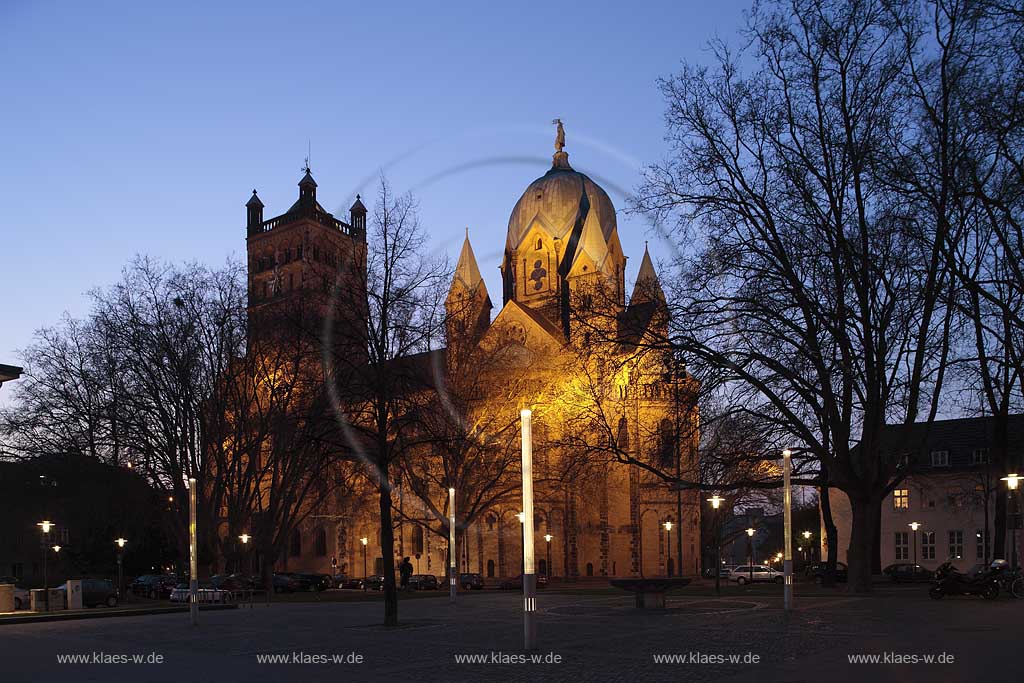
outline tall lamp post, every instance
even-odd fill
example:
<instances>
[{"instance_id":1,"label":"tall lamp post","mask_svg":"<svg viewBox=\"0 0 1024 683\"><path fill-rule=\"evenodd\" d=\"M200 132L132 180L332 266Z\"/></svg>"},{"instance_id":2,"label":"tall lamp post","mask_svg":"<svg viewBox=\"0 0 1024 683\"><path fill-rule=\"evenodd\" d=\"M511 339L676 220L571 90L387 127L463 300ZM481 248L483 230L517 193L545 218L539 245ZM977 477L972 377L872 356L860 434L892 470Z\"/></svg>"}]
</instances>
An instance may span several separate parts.
<instances>
[{"instance_id":1,"label":"tall lamp post","mask_svg":"<svg viewBox=\"0 0 1024 683\"><path fill-rule=\"evenodd\" d=\"M666 553L667 563L666 561L667 574L670 578L673 576L672 558L671 549L671 531L673 527L673 522L670 520L666 520L663 525L666 531Z\"/></svg>"},{"instance_id":2,"label":"tall lamp post","mask_svg":"<svg viewBox=\"0 0 1024 683\"><path fill-rule=\"evenodd\" d=\"M712 507L715 511L715 522L716 526L715 533L715 546L716 550L715 569L715 586L716 594L720 594L721 557L720 559L721 547L721 527L719 518L717 512L724 500L725 499L715 494L706 500L711 503Z\"/></svg>"},{"instance_id":3,"label":"tall lamp post","mask_svg":"<svg viewBox=\"0 0 1024 683\"><path fill-rule=\"evenodd\" d=\"M189 527L190 549L190 620L192 625L196 626L198 622L198 569L197 526L196 522L197 512L197 480L193 477L188 479L189 501Z\"/></svg>"},{"instance_id":4,"label":"tall lamp post","mask_svg":"<svg viewBox=\"0 0 1024 683\"><path fill-rule=\"evenodd\" d=\"M117 594L118 600L122 600L123 572L123 550L127 541L124 537L118 537L114 542L117 547Z\"/></svg>"},{"instance_id":5,"label":"tall lamp post","mask_svg":"<svg viewBox=\"0 0 1024 683\"><path fill-rule=\"evenodd\" d=\"M753 548L752 539L755 532L754 528L750 527L745 530L748 537L748 563L750 574L749 579L751 584L753 582L753 566L754 562L753 555Z\"/></svg>"},{"instance_id":6,"label":"tall lamp post","mask_svg":"<svg viewBox=\"0 0 1024 683\"><path fill-rule=\"evenodd\" d=\"M455 488L450 487L448 490L449 496L449 568L450 594L450 603L454 604L456 600L456 551L455 528Z\"/></svg>"},{"instance_id":7,"label":"tall lamp post","mask_svg":"<svg viewBox=\"0 0 1024 683\"><path fill-rule=\"evenodd\" d=\"M44 592L46 611L49 611L49 597L48 588L47 565L47 559L49 546L48 535L54 524L47 520L45 520L36 524L41 528L43 534L41 547L42 551L43 587Z\"/></svg>"},{"instance_id":8,"label":"tall lamp post","mask_svg":"<svg viewBox=\"0 0 1024 683\"><path fill-rule=\"evenodd\" d=\"M534 549L534 512L532 468L532 412L529 408L521 410L522 486L523 510L523 580L524 602L524 649L531 650L536 647L536 583Z\"/></svg>"},{"instance_id":9,"label":"tall lamp post","mask_svg":"<svg viewBox=\"0 0 1024 683\"><path fill-rule=\"evenodd\" d=\"M367 553L368 537L361 537L360 542L362 546L363 572L363 590L366 591L367 589L366 585L368 577L367 574Z\"/></svg>"},{"instance_id":10,"label":"tall lamp post","mask_svg":"<svg viewBox=\"0 0 1024 683\"><path fill-rule=\"evenodd\" d=\"M1011 569L1016 572L1018 561L1017 547L1018 543L1017 536L1017 530L1019 527L1018 519L1021 513L1020 508L1019 501L1016 494L1019 488L1019 483L1021 478L1018 474L1014 473L1000 479L1006 481L1010 496L1007 503L1012 499L1016 506L1016 514L1008 516L1013 525L1011 528Z\"/></svg>"},{"instance_id":11,"label":"tall lamp post","mask_svg":"<svg viewBox=\"0 0 1024 683\"><path fill-rule=\"evenodd\" d=\"M244 531L238 538L242 545L242 556L246 558L247 552L246 554L248 543L252 537ZM239 566L240 573L242 569L242 562L240 557ZM251 570L251 565L247 564L250 572Z\"/></svg>"},{"instance_id":12,"label":"tall lamp post","mask_svg":"<svg viewBox=\"0 0 1024 683\"><path fill-rule=\"evenodd\" d=\"M784 449L783 454L784 502L784 545L783 549L784 557L783 567L784 571L784 608L787 613L792 609L793 579L792 538L792 500L791 477L791 449Z\"/></svg>"},{"instance_id":13,"label":"tall lamp post","mask_svg":"<svg viewBox=\"0 0 1024 683\"><path fill-rule=\"evenodd\" d=\"M805 542L804 545L805 550L803 559L805 565L813 559L812 547L810 543L810 539L812 535L812 531L806 530L801 533Z\"/></svg>"},{"instance_id":14,"label":"tall lamp post","mask_svg":"<svg viewBox=\"0 0 1024 683\"><path fill-rule=\"evenodd\" d=\"M552 576L551 544L553 537L550 533L544 534L544 539L546 543L546 554L547 558L546 569L546 574L548 577Z\"/></svg>"},{"instance_id":15,"label":"tall lamp post","mask_svg":"<svg viewBox=\"0 0 1024 683\"><path fill-rule=\"evenodd\" d=\"M918 562L917 543L917 532L920 526L918 522L915 521L908 524L908 526L913 530L913 557L915 568Z\"/></svg>"}]
</instances>

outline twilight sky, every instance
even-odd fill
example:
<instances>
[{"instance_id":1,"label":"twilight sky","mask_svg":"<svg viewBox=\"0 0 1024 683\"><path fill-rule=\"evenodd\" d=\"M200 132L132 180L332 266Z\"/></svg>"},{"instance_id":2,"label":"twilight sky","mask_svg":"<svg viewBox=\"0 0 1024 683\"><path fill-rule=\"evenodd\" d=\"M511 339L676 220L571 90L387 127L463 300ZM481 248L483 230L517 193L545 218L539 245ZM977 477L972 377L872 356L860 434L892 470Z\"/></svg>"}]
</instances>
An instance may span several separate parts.
<instances>
[{"instance_id":1,"label":"twilight sky","mask_svg":"<svg viewBox=\"0 0 1024 683\"><path fill-rule=\"evenodd\" d=\"M88 310L83 292L115 281L123 264L136 253L216 264L245 254L245 201L258 188L268 218L283 212L294 201L308 142L320 203L344 220L356 192L369 193L382 168L398 190L413 190L435 247L456 259L466 226L493 301L500 307L499 267L509 213L527 184L550 168L555 116L564 119L570 162L605 187L619 211L619 233L629 260L626 285L630 288L647 238L655 258L665 250L640 218L623 215L625 195L637 186L639 167L663 157L663 104L654 80L676 70L680 60L707 62L706 41L717 34L735 45L748 0L548 3L246 2L55 2L0 0L0 251L3 255L0 363L15 363L36 328L54 323L65 309L78 316Z\"/></svg>"}]
</instances>

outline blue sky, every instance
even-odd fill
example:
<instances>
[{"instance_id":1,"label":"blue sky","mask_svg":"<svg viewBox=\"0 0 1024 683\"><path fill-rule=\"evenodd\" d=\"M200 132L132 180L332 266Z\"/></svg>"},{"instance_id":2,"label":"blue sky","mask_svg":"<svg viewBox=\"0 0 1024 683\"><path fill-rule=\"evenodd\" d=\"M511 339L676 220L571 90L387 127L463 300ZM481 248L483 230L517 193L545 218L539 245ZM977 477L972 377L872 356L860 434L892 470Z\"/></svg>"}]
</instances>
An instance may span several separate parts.
<instances>
[{"instance_id":1,"label":"blue sky","mask_svg":"<svg viewBox=\"0 0 1024 683\"><path fill-rule=\"evenodd\" d=\"M631 283L648 238L655 258L665 250L641 218L623 215L625 194L636 187L640 167L664 156L663 103L654 81L677 70L680 61L707 62L706 42L716 34L735 43L749 2L421 3L35 2L0 0L0 235L3 257L0 362L14 362L36 328L54 323L65 310L79 316L87 310L85 291L117 280L122 265L136 253L216 264L244 254L245 201L257 187L269 218L292 204L309 142L320 203L344 219L356 192L369 193L381 169L399 190L414 190L434 247L456 258L467 225L492 298L500 305L498 269L509 213L526 185L549 168L556 116L564 119L570 162L605 186L619 211L619 233L630 261L626 282Z\"/></svg>"}]
</instances>

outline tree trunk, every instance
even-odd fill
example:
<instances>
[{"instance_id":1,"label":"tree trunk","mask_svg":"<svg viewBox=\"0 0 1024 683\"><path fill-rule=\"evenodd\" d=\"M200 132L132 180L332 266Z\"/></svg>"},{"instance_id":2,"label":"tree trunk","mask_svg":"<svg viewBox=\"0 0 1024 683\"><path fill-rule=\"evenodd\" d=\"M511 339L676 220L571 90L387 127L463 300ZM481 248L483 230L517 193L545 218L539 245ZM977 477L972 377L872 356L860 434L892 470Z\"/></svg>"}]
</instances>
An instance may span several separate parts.
<instances>
[{"instance_id":1,"label":"tree trunk","mask_svg":"<svg viewBox=\"0 0 1024 683\"><path fill-rule=\"evenodd\" d=\"M832 515L829 488L826 484L819 488L823 523L825 527L827 551L827 568L823 578L823 585L831 587L835 585L835 568L838 557L838 533Z\"/></svg>"},{"instance_id":2,"label":"tree trunk","mask_svg":"<svg viewBox=\"0 0 1024 683\"><path fill-rule=\"evenodd\" d=\"M874 551L871 544L875 542L875 535L881 512L881 501L867 497L857 496L849 495L852 514L851 536L848 552L848 580L850 588L856 592L870 592L872 573L871 568Z\"/></svg>"},{"instance_id":3,"label":"tree trunk","mask_svg":"<svg viewBox=\"0 0 1024 683\"><path fill-rule=\"evenodd\" d=\"M385 614L384 625L389 627L398 626L398 609L397 588L395 580L394 551L394 533L392 517L392 502L388 476L382 476L379 485L380 530L380 540L381 548Z\"/></svg>"}]
</instances>

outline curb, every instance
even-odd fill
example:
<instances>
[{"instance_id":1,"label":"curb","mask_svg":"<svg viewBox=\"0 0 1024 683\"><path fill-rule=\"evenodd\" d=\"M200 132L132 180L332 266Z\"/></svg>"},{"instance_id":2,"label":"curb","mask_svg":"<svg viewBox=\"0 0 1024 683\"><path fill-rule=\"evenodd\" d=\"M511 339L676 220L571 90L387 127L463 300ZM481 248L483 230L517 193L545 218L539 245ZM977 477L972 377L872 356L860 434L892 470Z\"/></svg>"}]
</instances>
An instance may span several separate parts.
<instances>
[{"instance_id":1,"label":"curb","mask_svg":"<svg viewBox=\"0 0 1024 683\"><path fill-rule=\"evenodd\" d=\"M101 611L97 610L68 612L60 613L29 614L7 617L0 617L0 625L60 621L138 616L179 613L188 613L188 606L175 606L138 609L119 609ZM237 609L237 604L211 604L199 606L200 611L211 611Z\"/></svg>"}]
</instances>

